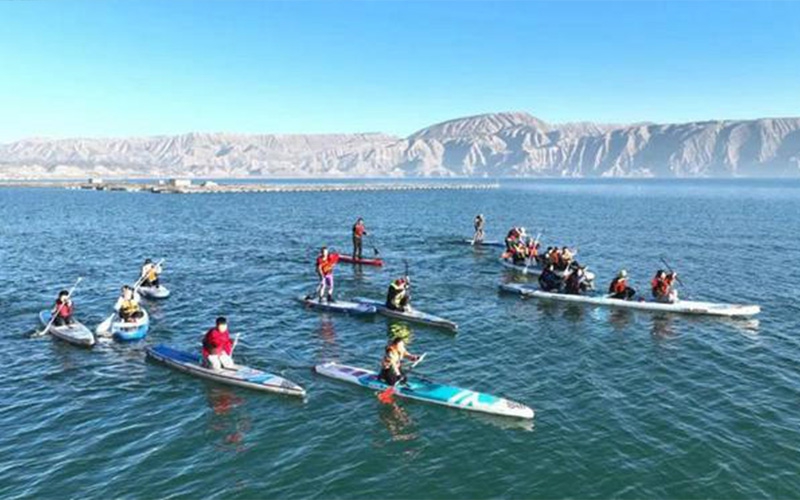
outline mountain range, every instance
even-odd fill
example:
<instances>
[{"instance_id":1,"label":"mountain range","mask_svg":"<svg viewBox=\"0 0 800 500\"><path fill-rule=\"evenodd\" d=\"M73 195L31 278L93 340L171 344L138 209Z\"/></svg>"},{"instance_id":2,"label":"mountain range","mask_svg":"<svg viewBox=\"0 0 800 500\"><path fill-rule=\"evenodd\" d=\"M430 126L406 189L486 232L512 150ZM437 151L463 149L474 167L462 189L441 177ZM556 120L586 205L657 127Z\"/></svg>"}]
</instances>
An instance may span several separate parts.
<instances>
[{"instance_id":1,"label":"mountain range","mask_svg":"<svg viewBox=\"0 0 800 500\"><path fill-rule=\"evenodd\" d=\"M216 133L190 133L181 135L123 138L28 139L0 145L0 179L114 177L513 177L536 176L569 177L800 177L800 118L710 121L675 124L598 124L589 122L550 124L525 112L504 112L460 118L429 126L404 138L380 133L291 135L259 135Z\"/></svg>"}]
</instances>

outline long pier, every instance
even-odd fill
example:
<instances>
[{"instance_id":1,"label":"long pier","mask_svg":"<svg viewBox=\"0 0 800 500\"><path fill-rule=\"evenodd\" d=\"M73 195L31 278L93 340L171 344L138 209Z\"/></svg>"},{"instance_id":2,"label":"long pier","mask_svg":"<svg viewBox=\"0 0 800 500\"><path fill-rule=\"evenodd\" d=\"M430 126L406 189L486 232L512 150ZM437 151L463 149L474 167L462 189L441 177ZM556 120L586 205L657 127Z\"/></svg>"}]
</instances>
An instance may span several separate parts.
<instances>
[{"instance_id":1,"label":"long pier","mask_svg":"<svg viewBox=\"0 0 800 500\"><path fill-rule=\"evenodd\" d=\"M13 181L11 182L0 182L0 187L29 188L55 188L77 190L140 192L163 194L208 194L325 192L403 191L454 190L486 190L499 188L499 183L453 182L404 182L374 182L360 183L356 181L345 183L299 183L295 184L273 183L226 183L222 181L204 181L188 184L176 184L157 182L146 183L119 181L106 181L99 183L68 181L59 181L45 182L39 181L23 182Z\"/></svg>"}]
</instances>

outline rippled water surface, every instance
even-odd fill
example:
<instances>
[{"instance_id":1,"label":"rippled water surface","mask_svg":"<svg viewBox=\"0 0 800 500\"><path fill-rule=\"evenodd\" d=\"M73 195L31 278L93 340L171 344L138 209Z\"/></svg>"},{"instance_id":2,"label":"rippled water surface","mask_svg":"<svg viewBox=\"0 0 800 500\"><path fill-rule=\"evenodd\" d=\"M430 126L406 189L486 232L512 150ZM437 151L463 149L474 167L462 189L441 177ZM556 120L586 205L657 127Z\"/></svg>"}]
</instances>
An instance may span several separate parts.
<instances>
[{"instance_id":1,"label":"rippled water surface","mask_svg":"<svg viewBox=\"0 0 800 500\"><path fill-rule=\"evenodd\" d=\"M0 397L0 497L324 497L328 498L605 497L755 498L800 496L800 382L798 362L800 183L794 181L612 182L504 182L499 190L170 196L133 193L0 188L0 307L5 321L0 349L4 363ZM385 320L322 315L304 310L294 299L313 285L313 253L322 243L348 249L350 224L363 215L376 245L388 263L384 269L339 267L339 296L382 296L389 280L403 272L407 260L414 281L416 306L459 322L458 336L413 325L412 350L429 352L419 371L438 381L494 393L528 404L537 411L533 426L412 402L381 405L370 391L313 375L310 366L329 359L372 368L380 357L389 326ZM598 272L604 284L623 265L642 287L665 255L683 273L685 297L760 304L764 310L757 320L739 321L657 315L543 303L497 294L498 282L514 278L497 264L496 253L453 243L471 233L471 220L478 211L487 216L489 237L499 238L511 224L544 231L544 243L578 245L580 259ZM50 338L30 339L38 311L78 276L85 277L75 297L78 317L93 328L107 315L119 284L135 279L137 267L145 256L166 258L165 282L174 293L168 300L147 305L154 323L146 342L124 345L105 342L88 352ZM221 313L244 335L236 353L238 361L282 374L309 390L306 401L216 386L145 360L143 346L157 342L195 350L202 334Z\"/></svg>"}]
</instances>

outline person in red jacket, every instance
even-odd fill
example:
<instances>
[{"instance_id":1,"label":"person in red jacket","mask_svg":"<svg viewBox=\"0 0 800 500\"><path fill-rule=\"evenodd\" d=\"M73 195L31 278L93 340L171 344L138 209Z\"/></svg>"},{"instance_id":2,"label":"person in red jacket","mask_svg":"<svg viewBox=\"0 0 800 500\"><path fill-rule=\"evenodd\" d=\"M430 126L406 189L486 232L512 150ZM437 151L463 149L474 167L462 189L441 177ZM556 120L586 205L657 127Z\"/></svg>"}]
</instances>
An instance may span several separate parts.
<instances>
[{"instance_id":1,"label":"person in red jacket","mask_svg":"<svg viewBox=\"0 0 800 500\"><path fill-rule=\"evenodd\" d=\"M658 270L655 276L651 282L651 289L654 299L659 302L670 303L674 303L678 301L678 292L674 288L677 277L677 273L673 272L668 273L663 270Z\"/></svg>"},{"instance_id":2,"label":"person in red jacket","mask_svg":"<svg viewBox=\"0 0 800 500\"><path fill-rule=\"evenodd\" d=\"M59 291L52 313L56 316L52 323L56 326L64 326L74 324L73 314L74 306L69 296L69 292L65 290Z\"/></svg>"},{"instance_id":3,"label":"person in red jacket","mask_svg":"<svg viewBox=\"0 0 800 500\"><path fill-rule=\"evenodd\" d=\"M359 217L354 225L352 229L353 251L353 259L362 259L362 246L363 236L368 234L365 227L363 219Z\"/></svg>"},{"instance_id":4,"label":"person in red jacket","mask_svg":"<svg viewBox=\"0 0 800 500\"><path fill-rule=\"evenodd\" d=\"M334 290L334 269L339 260L339 253L329 253L328 248L324 246L320 249L320 253L316 260L316 270L317 274L320 279L320 283L317 290L317 295L321 303L326 294L328 303L334 302L333 296Z\"/></svg>"},{"instance_id":5,"label":"person in red jacket","mask_svg":"<svg viewBox=\"0 0 800 500\"><path fill-rule=\"evenodd\" d=\"M625 300L632 300L636 293L635 289L629 286L627 271L623 269L619 271L619 272L609 285L608 294L610 298Z\"/></svg>"},{"instance_id":6,"label":"person in red jacket","mask_svg":"<svg viewBox=\"0 0 800 500\"><path fill-rule=\"evenodd\" d=\"M223 369L233 369L235 365L232 359L232 353L234 345L230 338L227 320L225 317L218 317L216 321L216 326L207 331L203 339L202 355L205 366L209 367L217 371Z\"/></svg>"}]
</instances>

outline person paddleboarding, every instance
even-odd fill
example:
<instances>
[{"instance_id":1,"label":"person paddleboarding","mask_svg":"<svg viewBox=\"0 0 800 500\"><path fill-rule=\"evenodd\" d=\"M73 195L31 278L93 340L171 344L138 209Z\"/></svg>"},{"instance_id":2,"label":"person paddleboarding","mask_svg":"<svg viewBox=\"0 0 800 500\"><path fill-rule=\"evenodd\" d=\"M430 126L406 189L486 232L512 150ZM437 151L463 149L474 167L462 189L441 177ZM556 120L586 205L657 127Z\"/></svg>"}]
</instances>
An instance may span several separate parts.
<instances>
[{"instance_id":1,"label":"person paddleboarding","mask_svg":"<svg viewBox=\"0 0 800 500\"><path fill-rule=\"evenodd\" d=\"M362 260L363 236L368 234L366 230L363 218L359 217L352 228L352 233L353 251L352 256L354 260Z\"/></svg>"},{"instance_id":2,"label":"person paddleboarding","mask_svg":"<svg viewBox=\"0 0 800 500\"><path fill-rule=\"evenodd\" d=\"M329 303L334 302L333 293L334 295L334 269L339 260L339 253L330 253L327 246L323 246L316 260L316 271L320 281L317 291L317 295L321 303L324 297Z\"/></svg>"},{"instance_id":3,"label":"person paddleboarding","mask_svg":"<svg viewBox=\"0 0 800 500\"><path fill-rule=\"evenodd\" d=\"M216 371L224 369L235 369L235 364L232 358L234 344L231 340L228 328L228 320L224 317L218 317L213 328L209 329L204 336L202 344L202 356L204 365Z\"/></svg>"},{"instance_id":4,"label":"person paddleboarding","mask_svg":"<svg viewBox=\"0 0 800 500\"><path fill-rule=\"evenodd\" d=\"M142 287L157 287L160 285L159 276L163 271L161 265L153 262L150 258L145 259L145 260L140 273Z\"/></svg>"},{"instance_id":5,"label":"person paddleboarding","mask_svg":"<svg viewBox=\"0 0 800 500\"><path fill-rule=\"evenodd\" d=\"M651 291L653 296L656 301L664 303L674 303L678 301L678 292L674 289L677 278L677 272L667 272L663 270L658 270L655 276L651 282Z\"/></svg>"},{"instance_id":6,"label":"person paddleboarding","mask_svg":"<svg viewBox=\"0 0 800 500\"><path fill-rule=\"evenodd\" d=\"M410 300L411 298L410 292L411 284L411 280L407 275L391 282L387 292L386 307L392 310L401 311L405 312L411 310Z\"/></svg>"},{"instance_id":7,"label":"person paddleboarding","mask_svg":"<svg viewBox=\"0 0 800 500\"><path fill-rule=\"evenodd\" d=\"M133 322L143 317L144 313L141 308L139 294L134 291L134 289L127 285L124 285L121 289L121 294L114 306L114 309L119 317L125 322Z\"/></svg>"},{"instance_id":8,"label":"person paddleboarding","mask_svg":"<svg viewBox=\"0 0 800 500\"><path fill-rule=\"evenodd\" d=\"M631 300L636 295L636 291L628 285L628 275L626 270L622 269L612 281L609 286L608 295L612 298L624 300Z\"/></svg>"},{"instance_id":9,"label":"person paddleboarding","mask_svg":"<svg viewBox=\"0 0 800 500\"><path fill-rule=\"evenodd\" d=\"M390 386L394 386L399 383L406 383L406 378L402 366L402 361L407 358L413 362L419 360L420 356L409 353L406 347L405 340L399 336L392 339L387 345L381 366L381 370L378 378Z\"/></svg>"},{"instance_id":10,"label":"person paddleboarding","mask_svg":"<svg viewBox=\"0 0 800 500\"><path fill-rule=\"evenodd\" d=\"M52 313L54 316L53 325L57 327L72 325L76 322L73 318L74 306L68 290L61 290L56 299Z\"/></svg>"},{"instance_id":11,"label":"person paddleboarding","mask_svg":"<svg viewBox=\"0 0 800 500\"><path fill-rule=\"evenodd\" d=\"M484 239L484 234L485 220L483 214L478 214L474 220L474 233L472 241L473 245L482 243Z\"/></svg>"}]
</instances>

